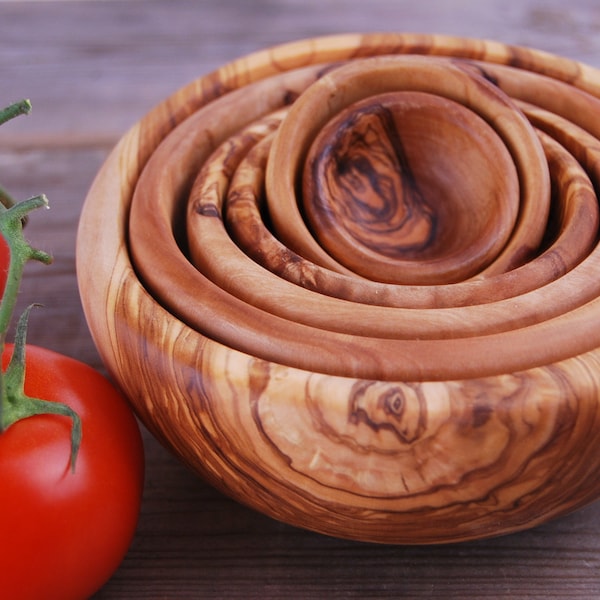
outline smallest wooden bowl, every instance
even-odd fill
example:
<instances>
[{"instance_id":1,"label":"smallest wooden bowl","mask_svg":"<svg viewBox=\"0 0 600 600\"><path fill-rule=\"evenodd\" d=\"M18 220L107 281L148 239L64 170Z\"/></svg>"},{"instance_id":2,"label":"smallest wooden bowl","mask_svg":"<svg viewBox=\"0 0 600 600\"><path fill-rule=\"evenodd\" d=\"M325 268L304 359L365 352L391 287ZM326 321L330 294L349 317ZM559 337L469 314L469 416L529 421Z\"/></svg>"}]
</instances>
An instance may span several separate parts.
<instances>
[{"instance_id":1,"label":"smallest wooden bowl","mask_svg":"<svg viewBox=\"0 0 600 600\"><path fill-rule=\"evenodd\" d=\"M405 284L441 284L458 282L475 275L493 261L511 236L519 211L519 179L511 155L497 133L476 113L447 98L419 92L396 92L368 98L344 109L327 124L311 145L303 175L303 207L313 234L330 255L348 269L362 276L388 283Z\"/></svg>"}]
</instances>

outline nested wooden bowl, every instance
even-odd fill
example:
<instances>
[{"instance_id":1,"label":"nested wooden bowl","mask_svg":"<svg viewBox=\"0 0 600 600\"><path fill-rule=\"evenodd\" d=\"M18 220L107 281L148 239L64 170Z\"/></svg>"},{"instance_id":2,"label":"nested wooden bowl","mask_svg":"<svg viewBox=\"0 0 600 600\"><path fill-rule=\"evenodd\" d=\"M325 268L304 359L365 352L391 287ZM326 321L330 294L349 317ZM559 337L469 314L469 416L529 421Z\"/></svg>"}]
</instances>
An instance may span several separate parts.
<instances>
[{"instance_id":1,"label":"nested wooden bowl","mask_svg":"<svg viewBox=\"0 0 600 600\"><path fill-rule=\"evenodd\" d=\"M330 36L292 43L245 56L175 92L124 135L97 175L84 205L78 234L77 267L84 310L101 357L147 427L186 464L228 495L277 519L334 536L388 543L441 543L496 535L534 526L600 497L600 251L598 247L600 159L600 73L591 67L538 51L481 40L409 34Z\"/></svg>"}]
</instances>

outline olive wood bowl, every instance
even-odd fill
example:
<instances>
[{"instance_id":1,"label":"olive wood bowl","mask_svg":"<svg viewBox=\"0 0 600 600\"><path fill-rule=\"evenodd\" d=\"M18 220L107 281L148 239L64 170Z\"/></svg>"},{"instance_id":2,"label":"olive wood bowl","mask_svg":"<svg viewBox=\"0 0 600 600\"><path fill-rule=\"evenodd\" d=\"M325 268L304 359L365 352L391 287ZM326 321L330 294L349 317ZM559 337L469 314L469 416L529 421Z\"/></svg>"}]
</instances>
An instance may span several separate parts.
<instances>
[{"instance_id":1,"label":"olive wood bowl","mask_svg":"<svg viewBox=\"0 0 600 600\"><path fill-rule=\"evenodd\" d=\"M84 203L77 240L77 272L85 315L102 359L147 428L181 460L222 492L278 520L333 536L385 543L445 543L499 535L537 525L600 497L600 269L598 190L600 175L600 73L588 66L540 51L483 40L416 34L354 34L303 40L250 54L196 80L166 99L127 132L103 164Z\"/></svg>"}]
</instances>

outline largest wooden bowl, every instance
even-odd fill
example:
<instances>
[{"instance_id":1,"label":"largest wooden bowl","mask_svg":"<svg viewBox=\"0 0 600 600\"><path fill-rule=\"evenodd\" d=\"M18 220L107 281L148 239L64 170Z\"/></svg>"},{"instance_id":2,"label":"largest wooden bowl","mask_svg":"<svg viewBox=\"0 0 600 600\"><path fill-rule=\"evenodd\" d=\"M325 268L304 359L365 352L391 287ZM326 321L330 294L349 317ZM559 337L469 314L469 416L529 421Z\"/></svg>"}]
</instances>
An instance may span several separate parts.
<instances>
[{"instance_id":1,"label":"largest wooden bowl","mask_svg":"<svg viewBox=\"0 0 600 600\"><path fill-rule=\"evenodd\" d=\"M183 461L223 492L277 519L331 535L388 543L439 543L497 535L533 526L590 502L600 496L600 264L597 189L600 173L600 74L590 67L537 51L478 40L433 36L384 34L334 36L292 43L243 57L177 91L126 133L100 170L84 206L78 235L77 268L85 314L101 356L146 426Z\"/></svg>"}]
</instances>

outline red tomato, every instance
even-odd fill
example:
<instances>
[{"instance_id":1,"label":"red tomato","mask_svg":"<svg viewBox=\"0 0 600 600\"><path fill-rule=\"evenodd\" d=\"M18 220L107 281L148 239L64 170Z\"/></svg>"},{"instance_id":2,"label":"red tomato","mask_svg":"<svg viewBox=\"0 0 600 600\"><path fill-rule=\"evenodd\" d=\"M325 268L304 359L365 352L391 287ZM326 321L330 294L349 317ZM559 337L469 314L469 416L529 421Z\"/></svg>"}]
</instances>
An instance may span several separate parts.
<instances>
[{"instance_id":1,"label":"red tomato","mask_svg":"<svg viewBox=\"0 0 600 600\"><path fill-rule=\"evenodd\" d=\"M10 250L8 244L5 239L1 234L0 237L0 299L3 294L7 278L10 259Z\"/></svg>"},{"instance_id":2,"label":"red tomato","mask_svg":"<svg viewBox=\"0 0 600 600\"><path fill-rule=\"evenodd\" d=\"M18 421L0 435L0 597L12 600L78 600L88 598L106 582L117 568L128 550L137 525L143 485L144 462L143 445L137 421L122 397L107 379L87 365L43 348L27 345L25 391L29 396L65 403L79 414L82 424L82 440L74 471L70 468L71 434L71 418L53 415L39 415ZM8 345L2 360L5 369L12 347Z\"/></svg>"}]
</instances>

